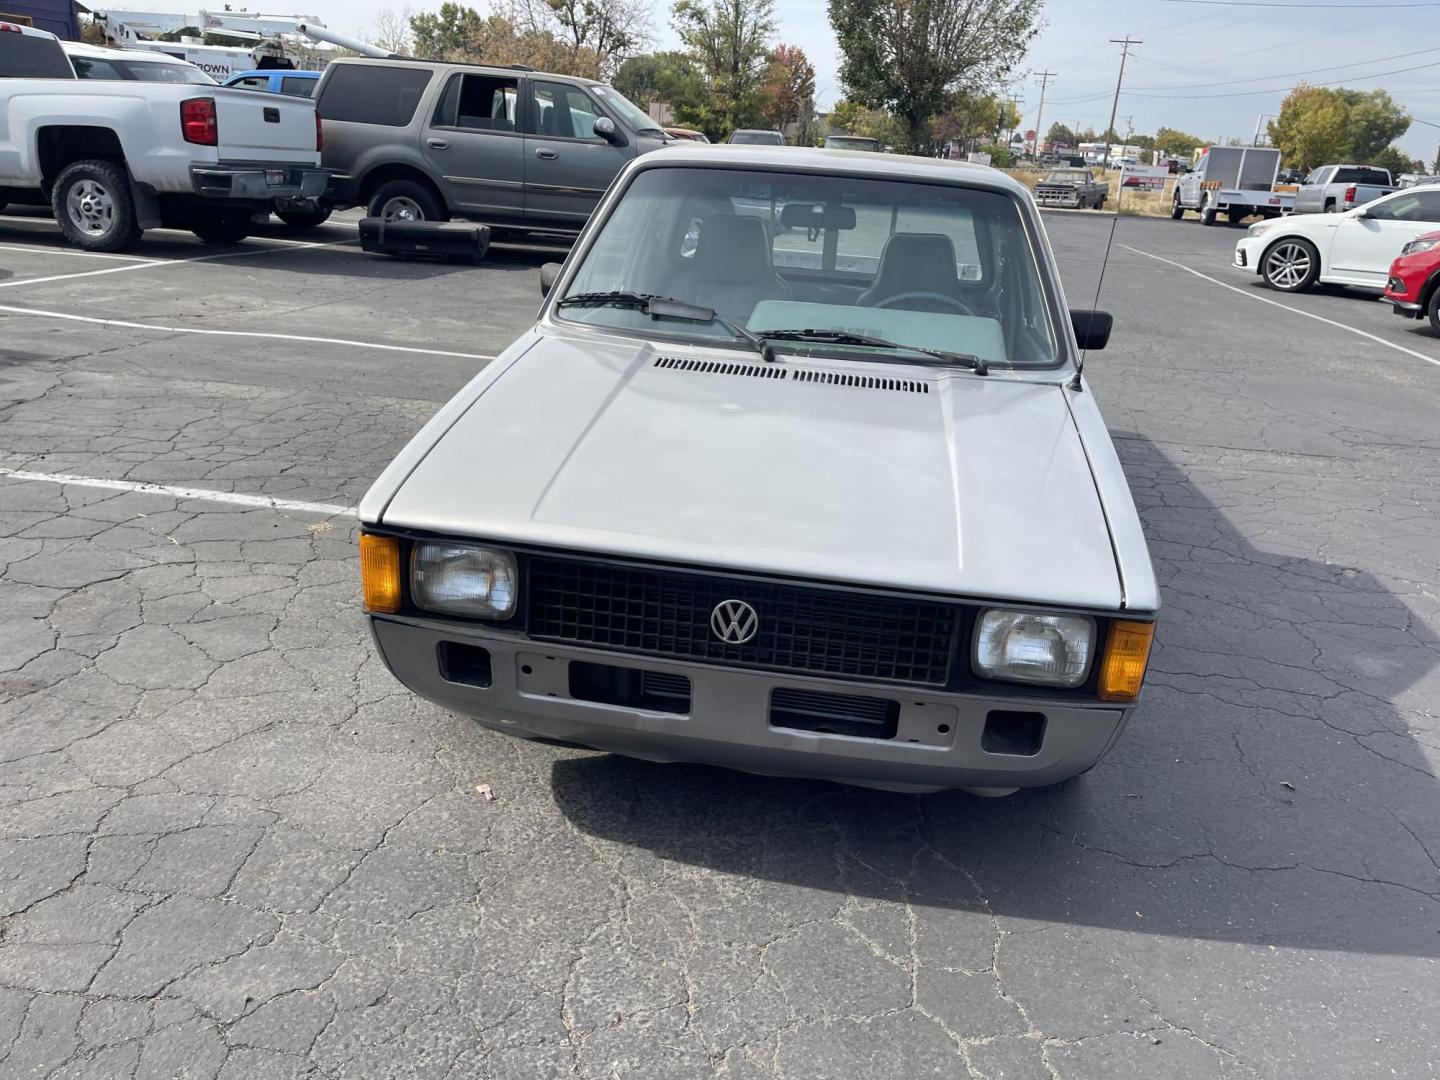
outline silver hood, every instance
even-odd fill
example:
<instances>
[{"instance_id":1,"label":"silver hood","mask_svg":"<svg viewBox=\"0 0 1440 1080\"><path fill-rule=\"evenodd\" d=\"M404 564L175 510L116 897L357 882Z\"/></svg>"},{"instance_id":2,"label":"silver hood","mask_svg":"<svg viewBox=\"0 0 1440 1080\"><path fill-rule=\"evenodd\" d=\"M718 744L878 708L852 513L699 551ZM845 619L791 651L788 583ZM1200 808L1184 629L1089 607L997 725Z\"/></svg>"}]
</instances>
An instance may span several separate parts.
<instances>
[{"instance_id":1,"label":"silver hood","mask_svg":"<svg viewBox=\"0 0 1440 1080\"><path fill-rule=\"evenodd\" d=\"M399 483L387 505L366 499L385 524L453 535L978 597L1117 610L1123 602L1116 557L1082 442L1060 387L937 369L789 358L768 366L737 352L651 345L587 334L582 337L541 335L518 360L475 384L479 394L466 409L445 408L403 456L419 459L404 477L387 475L376 487ZM892 384L862 387L795 378L801 370Z\"/></svg>"}]
</instances>

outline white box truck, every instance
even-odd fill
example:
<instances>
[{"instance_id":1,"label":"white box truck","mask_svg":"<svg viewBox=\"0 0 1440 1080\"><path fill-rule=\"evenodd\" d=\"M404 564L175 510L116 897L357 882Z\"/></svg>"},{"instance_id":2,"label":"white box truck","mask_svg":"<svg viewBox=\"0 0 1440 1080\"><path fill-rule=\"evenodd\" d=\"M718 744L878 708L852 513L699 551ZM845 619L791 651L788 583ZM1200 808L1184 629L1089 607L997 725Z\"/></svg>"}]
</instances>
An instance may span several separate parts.
<instances>
[{"instance_id":1,"label":"white box truck","mask_svg":"<svg viewBox=\"0 0 1440 1080\"><path fill-rule=\"evenodd\" d=\"M1200 154L1192 171L1179 178L1175 188L1171 217L1178 220L1189 210L1198 212L1202 225L1213 225L1218 214L1225 213L1232 224L1250 216L1277 217L1294 211L1294 193L1274 190L1281 159L1279 149L1258 147L1208 147Z\"/></svg>"}]
</instances>

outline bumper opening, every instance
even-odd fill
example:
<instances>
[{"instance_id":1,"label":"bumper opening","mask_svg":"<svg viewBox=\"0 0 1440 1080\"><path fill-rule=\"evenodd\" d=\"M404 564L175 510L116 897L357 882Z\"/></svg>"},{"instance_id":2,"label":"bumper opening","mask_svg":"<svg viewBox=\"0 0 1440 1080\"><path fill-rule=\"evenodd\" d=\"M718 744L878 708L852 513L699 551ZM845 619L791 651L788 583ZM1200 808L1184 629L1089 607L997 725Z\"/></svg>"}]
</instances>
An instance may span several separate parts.
<instances>
[{"instance_id":1,"label":"bumper opening","mask_svg":"<svg viewBox=\"0 0 1440 1080\"><path fill-rule=\"evenodd\" d=\"M893 700L783 688L777 688L771 692L769 716L770 727L819 733L887 740L897 736L900 704Z\"/></svg>"},{"instance_id":2,"label":"bumper opening","mask_svg":"<svg viewBox=\"0 0 1440 1080\"><path fill-rule=\"evenodd\" d=\"M438 659L441 676L448 682L488 689L492 684L492 665L489 651L481 647L443 640L438 646Z\"/></svg>"},{"instance_id":3,"label":"bumper opening","mask_svg":"<svg viewBox=\"0 0 1440 1080\"><path fill-rule=\"evenodd\" d=\"M988 713L982 732L981 749L988 753L1030 757L1038 754L1042 746L1047 717L1042 713L1005 710L993 710Z\"/></svg>"},{"instance_id":4,"label":"bumper opening","mask_svg":"<svg viewBox=\"0 0 1440 1080\"><path fill-rule=\"evenodd\" d=\"M576 700L669 713L688 714L691 708L691 683L687 677L675 674L571 660L569 664L569 695Z\"/></svg>"}]
</instances>

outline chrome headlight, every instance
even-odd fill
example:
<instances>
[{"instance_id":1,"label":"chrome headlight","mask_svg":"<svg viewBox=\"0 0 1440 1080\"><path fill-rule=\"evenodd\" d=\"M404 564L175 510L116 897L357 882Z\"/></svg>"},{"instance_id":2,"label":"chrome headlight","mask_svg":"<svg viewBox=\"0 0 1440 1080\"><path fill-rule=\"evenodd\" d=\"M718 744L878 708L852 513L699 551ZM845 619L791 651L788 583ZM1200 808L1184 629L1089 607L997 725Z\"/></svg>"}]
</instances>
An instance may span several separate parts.
<instances>
[{"instance_id":1,"label":"chrome headlight","mask_svg":"<svg viewBox=\"0 0 1440 1080\"><path fill-rule=\"evenodd\" d=\"M1428 237L1411 241L1405 244L1400 252L1402 256L1430 251L1440 244L1440 237Z\"/></svg>"},{"instance_id":2,"label":"chrome headlight","mask_svg":"<svg viewBox=\"0 0 1440 1080\"><path fill-rule=\"evenodd\" d=\"M1247 228L1247 235L1252 236L1258 236L1277 226L1280 223L1273 221L1266 221L1253 224Z\"/></svg>"},{"instance_id":3,"label":"chrome headlight","mask_svg":"<svg viewBox=\"0 0 1440 1080\"><path fill-rule=\"evenodd\" d=\"M1080 615L1056 615L998 609L982 612L975 631L973 650L973 664L976 674L984 678L1020 682L1053 687L1074 687L1083 683L1088 675L1095 649L1096 624L1092 617Z\"/></svg>"},{"instance_id":4,"label":"chrome headlight","mask_svg":"<svg viewBox=\"0 0 1440 1080\"><path fill-rule=\"evenodd\" d=\"M518 572L514 555L506 551L484 547L437 542L422 542L415 545L412 558L410 579L412 600L418 607L439 613L493 619L506 619L515 613L518 594Z\"/></svg>"}]
</instances>

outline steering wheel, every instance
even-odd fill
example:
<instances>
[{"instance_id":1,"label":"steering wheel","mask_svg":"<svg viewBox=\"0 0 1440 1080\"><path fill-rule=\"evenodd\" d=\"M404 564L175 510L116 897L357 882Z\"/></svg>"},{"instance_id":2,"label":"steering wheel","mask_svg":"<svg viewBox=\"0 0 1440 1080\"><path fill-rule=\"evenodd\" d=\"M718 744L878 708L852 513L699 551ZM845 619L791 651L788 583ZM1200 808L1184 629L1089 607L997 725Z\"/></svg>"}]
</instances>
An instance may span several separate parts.
<instances>
[{"instance_id":1,"label":"steering wheel","mask_svg":"<svg viewBox=\"0 0 1440 1080\"><path fill-rule=\"evenodd\" d=\"M974 310L961 300L937 292L925 291L908 291L887 297L872 306L879 308L889 308L900 307L904 301L921 300L934 301L963 315L971 316L975 314Z\"/></svg>"}]
</instances>

